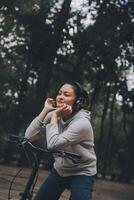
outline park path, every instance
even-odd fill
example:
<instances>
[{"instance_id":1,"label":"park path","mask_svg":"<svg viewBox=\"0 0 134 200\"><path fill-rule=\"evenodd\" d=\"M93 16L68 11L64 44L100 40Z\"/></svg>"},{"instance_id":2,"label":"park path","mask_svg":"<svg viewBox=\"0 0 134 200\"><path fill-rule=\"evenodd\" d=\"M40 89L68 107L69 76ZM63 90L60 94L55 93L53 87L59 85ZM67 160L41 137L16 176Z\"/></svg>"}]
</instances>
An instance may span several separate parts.
<instances>
[{"instance_id":1,"label":"park path","mask_svg":"<svg viewBox=\"0 0 134 200\"><path fill-rule=\"evenodd\" d=\"M97 180L94 187L93 198L93 200L134 200L134 185L130 184L114 182L101 180ZM8 200L8 193L10 185L10 183L12 179L20 168L19 168L12 166L8 166L0 165L0 200ZM12 187L11 194L11 200L19 200L19 193L22 192L25 185L28 177L29 177L31 170L32 169L24 168L16 179ZM34 192L36 192L38 189L45 176L48 174L48 171L40 169L39 172L38 180L36 185L35 188ZM68 200L69 198L69 191L66 190L62 195L60 199L61 200Z\"/></svg>"}]
</instances>

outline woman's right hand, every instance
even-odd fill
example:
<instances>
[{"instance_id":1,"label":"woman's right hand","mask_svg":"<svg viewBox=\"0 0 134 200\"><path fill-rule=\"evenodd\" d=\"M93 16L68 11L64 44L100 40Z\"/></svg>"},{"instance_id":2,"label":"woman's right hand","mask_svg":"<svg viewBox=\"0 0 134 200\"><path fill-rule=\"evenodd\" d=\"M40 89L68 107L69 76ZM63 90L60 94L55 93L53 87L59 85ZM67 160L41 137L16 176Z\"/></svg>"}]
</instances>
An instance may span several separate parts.
<instances>
[{"instance_id":1,"label":"woman's right hand","mask_svg":"<svg viewBox=\"0 0 134 200\"><path fill-rule=\"evenodd\" d=\"M38 116L40 121L43 122L44 120L44 119L49 112L54 110L57 108L54 107L55 103L55 100L51 98L47 98L44 104L44 106L41 112Z\"/></svg>"},{"instance_id":2,"label":"woman's right hand","mask_svg":"<svg viewBox=\"0 0 134 200\"><path fill-rule=\"evenodd\" d=\"M44 108L47 109L48 113L49 112L56 109L56 105L55 107L56 103L55 100L51 98L47 98L44 104Z\"/></svg>"}]
</instances>

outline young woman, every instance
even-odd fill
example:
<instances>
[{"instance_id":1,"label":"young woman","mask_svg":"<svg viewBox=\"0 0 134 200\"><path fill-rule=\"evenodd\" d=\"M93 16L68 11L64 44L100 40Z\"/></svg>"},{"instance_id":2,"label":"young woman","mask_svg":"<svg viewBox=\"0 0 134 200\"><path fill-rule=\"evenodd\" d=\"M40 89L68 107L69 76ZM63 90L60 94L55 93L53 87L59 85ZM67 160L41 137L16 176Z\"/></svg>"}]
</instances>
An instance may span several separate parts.
<instances>
[{"instance_id":1,"label":"young woman","mask_svg":"<svg viewBox=\"0 0 134 200\"><path fill-rule=\"evenodd\" d=\"M89 101L87 93L86 93L78 82L70 82L63 84L59 90L55 101L49 97L45 102L44 107L40 114L34 119L26 131L25 136L32 141L45 136L46 137L47 147L49 149L59 149L75 153L80 154L81 158L79 162L74 163L68 159L54 156L54 163L53 170L49 174L45 181L44 181L36 195L35 200L58 200L63 192L66 188L70 190L70 200L91 200L91 196L94 176L96 173L96 156L94 150L94 137L92 127L90 121L90 112L88 111Z\"/></svg>"}]
</instances>

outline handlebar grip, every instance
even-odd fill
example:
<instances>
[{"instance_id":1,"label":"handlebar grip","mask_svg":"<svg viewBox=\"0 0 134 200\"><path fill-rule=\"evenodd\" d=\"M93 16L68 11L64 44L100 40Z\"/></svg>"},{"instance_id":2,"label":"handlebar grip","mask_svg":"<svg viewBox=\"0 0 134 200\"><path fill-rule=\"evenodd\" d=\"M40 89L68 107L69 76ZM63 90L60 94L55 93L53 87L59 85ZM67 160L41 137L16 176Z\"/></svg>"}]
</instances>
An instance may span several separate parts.
<instances>
[{"instance_id":1,"label":"handlebar grip","mask_svg":"<svg viewBox=\"0 0 134 200\"><path fill-rule=\"evenodd\" d=\"M74 153L62 150L50 150L51 153L58 153L64 156L65 154L65 157L71 157L75 159L80 159L81 157L81 155Z\"/></svg>"},{"instance_id":2,"label":"handlebar grip","mask_svg":"<svg viewBox=\"0 0 134 200\"><path fill-rule=\"evenodd\" d=\"M67 156L74 157L72 158L80 159L82 157L80 155L75 153L69 152L65 152Z\"/></svg>"}]
</instances>

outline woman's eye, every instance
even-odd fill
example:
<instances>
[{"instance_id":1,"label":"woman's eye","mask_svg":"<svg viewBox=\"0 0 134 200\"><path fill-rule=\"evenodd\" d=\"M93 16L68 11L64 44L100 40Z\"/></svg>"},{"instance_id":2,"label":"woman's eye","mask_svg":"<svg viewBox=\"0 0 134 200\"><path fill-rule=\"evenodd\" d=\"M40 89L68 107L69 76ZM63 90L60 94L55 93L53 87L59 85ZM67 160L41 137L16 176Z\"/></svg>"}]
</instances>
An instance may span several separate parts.
<instances>
[{"instance_id":1,"label":"woman's eye","mask_svg":"<svg viewBox=\"0 0 134 200\"><path fill-rule=\"evenodd\" d=\"M71 95L67 93L58 92L57 96L64 95L62 96L68 97Z\"/></svg>"},{"instance_id":2,"label":"woman's eye","mask_svg":"<svg viewBox=\"0 0 134 200\"><path fill-rule=\"evenodd\" d=\"M69 94L65 94L66 98L67 97L71 96Z\"/></svg>"}]
</instances>

